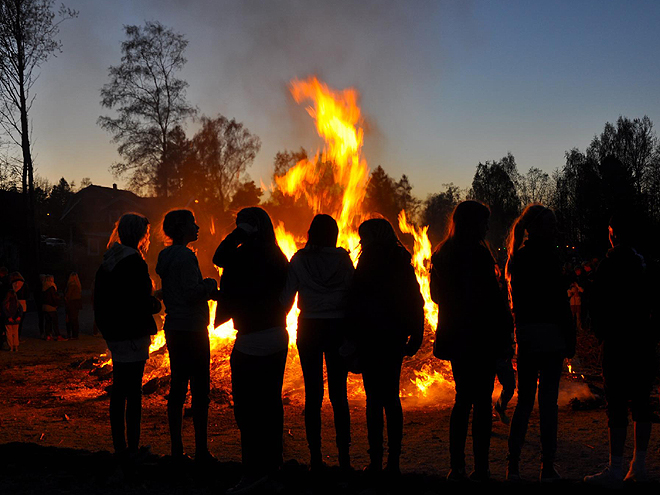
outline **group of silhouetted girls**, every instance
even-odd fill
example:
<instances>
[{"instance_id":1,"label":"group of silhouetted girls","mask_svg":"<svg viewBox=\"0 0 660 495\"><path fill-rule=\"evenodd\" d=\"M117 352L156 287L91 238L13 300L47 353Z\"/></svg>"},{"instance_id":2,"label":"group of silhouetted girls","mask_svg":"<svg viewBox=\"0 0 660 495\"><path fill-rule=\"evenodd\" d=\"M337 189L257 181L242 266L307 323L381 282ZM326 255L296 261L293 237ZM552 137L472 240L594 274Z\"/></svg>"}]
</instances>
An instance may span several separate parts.
<instances>
[{"instance_id":1,"label":"group of silhouetted girls","mask_svg":"<svg viewBox=\"0 0 660 495\"><path fill-rule=\"evenodd\" d=\"M321 407L324 393L323 360L325 356L329 395L333 409L340 468L350 470L350 418L346 385L349 368L362 373L365 391L370 464L365 469L374 474L383 470L383 410L387 419L388 454L385 473L397 477L403 433L403 415L398 391L403 357L414 355L422 344L424 320L423 302L408 251L403 247L387 219L370 219L359 225L360 255L355 269L347 251L337 246L338 224L328 215L316 215L309 228L307 244L288 261L277 244L271 220L263 208L251 207L238 212L235 229L219 244L212 261L222 272L219 289L213 279L203 279L195 253L186 246L197 239L199 229L190 210L173 210L165 216L162 229L172 244L159 254L156 270L163 284L157 300L144 257L149 241L149 221L139 214L122 215L97 274L95 288L96 321L112 354L114 369L110 414L113 443L118 456L136 461L145 452L139 448L142 376L156 326L152 317L165 304L164 332L170 357L171 385L167 408L173 461L187 462L181 435L183 406L190 382L195 438L195 463L215 462L207 447L210 364L208 299L217 299L216 325L232 319L237 334L230 360L235 417L241 434L243 477L232 493L244 493L267 481L282 465L283 404L282 387L288 348L286 317L298 292L299 315L297 344L305 387L305 424L312 471L323 468L321 445ZM511 305L496 263L485 241L490 213L487 205L467 200L455 207L448 235L432 257L431 296L439 306L439 321L433 351L437 358L450 360L457 393L450 420L450 480L488 480L492 418L491 405L495 376L511 360L514 328L518 359L518 402L511 422L507 480L519 479L519 459L538 384L542 451L541 481L560 479L554 465L557 443L557 397L564 358L574 355L575 332L556 248L557 223L553 211L539 204L528 206L512 227L505 274ZM627 359L628 369L616 364L621 352L617 345L606 344L626 330L612 327L613 318L602 317L606 347L605 377L611 431L621 431L625 440L626 401L630 394L623 384L630 378L640 383L632 393L636 431L635 458L627 477L642 478L650 423L649 396L652 370ZM629 265L612 263L603 286L637 266L623 233L614 248ZM615 444L607 470L589 479L606 483L622 480L622 445ZM648 341L637 342L651 334L649 297L634 302L644 315L638 317L640 338L625 349L648 349ZM475 469L468 478L464 453L471 409ZM601 313L628 310L617 298L622 289L613 283ZM637 288L625 287L634 294L644 290L644 273L635 270ZM512 393L510 387L497 401L501 415Z\"/></svg>"}]
</instances>

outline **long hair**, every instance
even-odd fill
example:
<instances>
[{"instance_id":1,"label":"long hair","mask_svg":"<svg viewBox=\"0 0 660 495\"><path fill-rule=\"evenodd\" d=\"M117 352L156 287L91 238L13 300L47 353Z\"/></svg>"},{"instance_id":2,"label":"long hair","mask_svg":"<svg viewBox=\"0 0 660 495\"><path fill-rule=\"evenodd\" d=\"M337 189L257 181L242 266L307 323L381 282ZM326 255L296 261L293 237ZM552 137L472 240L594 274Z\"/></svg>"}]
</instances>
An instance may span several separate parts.
<instances>
[{"instance_id":1,"label":"long hair","mask_svg":"<svg viewBox=\"0 0 660 495\"><path fill-rule=\"evenodd\" d=\"M467 200L460 203L455 207L450 220L447 236L438 246L435 252L436 254L442 252L451 255L455 249L460 250L470 245L481 245L492 255L490 248L483 237L483 224L489 220L490 216L490 210L488 206L480 202L472 200Z\"/></svg>"},{"instance_id":2,"label":"long hair","mask_svg":"<svg viewBox=\"0 0 660 495\"><path fill-rule=\"evenodd\" d=\"M75 272L71 272L68 278L67 283L67 288L72 287L76 287L80 289L81 287L81 283L79 277L79 275Z\"/></svg>"},{"instance_id":3,"label":"long hair","mask_svg":"<svg viewBox=\"0 0 660 495\"><path fill-rule=\"evenodd\" d=\"M277 245L276 239L272 222L267 212L261 208L257 207L247 207L249 208L244 208L237 213L236 224L246 223L257 229L255 237L258 243L267 246Z\"/></svg>"},{"instance_id":4,"label":"long hair","mask_svg":"<svg viewBox=\"0 0 660 495\"><path fill-rule=\"evenodd\" d=\"M389 221L383 218L374 218L366 221L361 224L358 229L358 233L360 237L361 252L359 258L362 262L367 261L368 263L379 259L383 261L392 258L396 255L404 257L410 263L411 256L407 249L403 246Z\"/></svg>"},{"instance_id":5,"label":"long hair","mask_svg":"<svg viewBox=\"0 0 660 495\"><path fill-rule=\"evenodd\" d=\"M513 266L513 259L515 254L522 246L526 236L534 235L542 225L544 219L549 217L556 218L551 209L539 203L529 204L511 226L507 241L507 251L508 255L505 272L506 279L509 287L510 292L511 273Z\"/></svg>"},{"instance_id":6,"label":"long hair","mask_svg":"<svg viewBox=\"0 0 660 495\"><path fill-rule=\"evenodd\" d=\"M149 246L149 221L144 215L137 213L126 213L116 222L114 228L107 245L108 249L116 242L131 247L136 248L143 258L146 256Z\"/></svg>"}]
</instances>

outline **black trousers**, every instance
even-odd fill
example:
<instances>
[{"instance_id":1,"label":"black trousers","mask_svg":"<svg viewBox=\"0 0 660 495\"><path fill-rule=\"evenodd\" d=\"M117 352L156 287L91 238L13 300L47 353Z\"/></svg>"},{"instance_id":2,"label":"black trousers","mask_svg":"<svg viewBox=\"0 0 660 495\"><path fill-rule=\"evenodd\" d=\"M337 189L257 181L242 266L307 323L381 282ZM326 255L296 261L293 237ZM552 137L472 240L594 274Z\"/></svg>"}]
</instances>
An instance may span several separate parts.
<instances>
[{"instance_id":1,"label":"black trousers","mask_svg":"<svg viewBox=\"0 0 660 495\"><path fill-rule=\"evenodd\" d=\"M456 392L455 401L450 418L450 464L452 470L465 470L465 447L468 431L470 411L473 410L472 428L473 448L475 467L475 471L482 472L489 470L489 452L492 427L492 396L496 371L496 359L492 357L466 357L451 359Z\"/></svg>"},{"instance_id":2,"label":"black trousers","mask_svg":"<svg viewBox=\"0 0 660 495\"><path fill-rule=\"evenodd\" d=\"M171 377L170 390L168 401L168 416L172 446L172 455L183 455L183 449L181 433L183 408L185 403L189 382L192 399L193 422L195 429L195 445L197 453L205 453L207 449L207 433L210 380L210 349L208 331L165 330L165 334L170 360Z\"/></svg>"},{"instance_id":3,"label":"black trousers","mask_svg":"<svg viewBox=\"0 0 660 495\"><path fill-rule=\"evenodd\" d=\"M113 362L113 382L110 400L110 420L113 445L116 453L121 453L127 450L132 451L137 451L140 438L142 383L145 361L127 363Z\"/></svg>"},{"instance_id":4,"label":"black trousers","mask_svg":"<svg viewBox=\"0 0 660 495\"><path fill-rule=\"evenodd\" d=\"M547 352L524 351L519 348L517 364L518 370L518 402L512 418L508 443L510 458L519 460L525 438L530 416L533 409L538 383L538 395L540 422L540 431L543 462L554 462L557 447L558 409L557 405L559 385L564 357L563 351Z\"/></svg>"},{"instance_id":5,"label":"black trousers","mask_svg":"<svg viewBox=\"0 0 660 495\"><path fill-rule=\"evenodd\" d=\"M262 476L276 472L283 463L283 422L284 416L282 398L282 388L288 348L269 356L254 356L243 353L234 349L231 354L230 363L232 374L232 389L235 419L241 433L242 463L245 474L252 476Z\"/></svg>"},{"instance_id":6,"label":"black trousers","mask_svg":"<svg viewBox=\"0 0 660 495\"><path fill-rule=\"evenodd\" d=\"M347 397L347 380L348 370L343 358L339 354L339 349L343 342L342 336L345 322L343 319L306 319L300 318L298 323L297 344L305 387L305 421L307 441L311 452L321 452L321 410L324 394L323 363L324 355L326 365L329 397L333 408L336 434L336 442L339 452L348 453L350 442L350 415Z\"/></svg>"},{"instance_id":7,"label":"black trousers","mask_svg":"<svg viewBox=\"0 0 660 495\"><path fill-rule=\"evenodd\" d=\"M608 426L612 428L625 428L628 424L628 410L631 409L633 421L638 422L650 422L653 416L650 398L657 367L656 346L653 342L632 344L628 343L612 342L606 340L603 345L603 361L602 366L607 404Z\"/></svg>"},{"instance_id":8,"label":"black trousers","mask_svg":"<svg viewBox=\"0 0 660 495\"><path fill-rule=\"evenodd\" d=\"M361 355L361 362L363 369L363 380L366 396L366 414L368 433L369 452L372 462L381 462L383 453L383 430L384 424L383 411L385 412L387 423L388 445L388 455L398 459L401 451L403 432L403 415L399 392L402 358L402 353L394 349L373 354Z\"/></svg>"}]
</instances>

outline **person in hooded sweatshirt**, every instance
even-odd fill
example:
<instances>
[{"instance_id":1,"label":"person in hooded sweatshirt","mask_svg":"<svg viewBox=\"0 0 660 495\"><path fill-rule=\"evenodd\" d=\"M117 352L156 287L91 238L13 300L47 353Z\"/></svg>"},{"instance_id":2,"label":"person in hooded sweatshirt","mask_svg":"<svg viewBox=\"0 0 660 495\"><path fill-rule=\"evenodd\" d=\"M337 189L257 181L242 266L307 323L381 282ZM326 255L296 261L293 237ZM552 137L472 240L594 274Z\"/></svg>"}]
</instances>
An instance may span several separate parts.
<instances>
[{"instance_id":1,"label":"person in hooded sweatshirt","mask_svg":"<svg viewBox=\"0 0 660 495\"><path fill-rule=\"evenodd\" d=\"M102 263L95 276L94 320L107 343L113 362L113 380L110 402L110 420L113 443L116 455L121 459L135 459L139 454L141 415L142 381L145 364L148 359L151 336L157 333L157 327L152 314L160 312L161 304L152 294L153 286L144 257L149 247L149 222L146 217L135 213L127 213L117 222Z\"/></svg>"},{"instance_id":2,"label":"person in hooded sweatshirt","mask_svg":"<svg viewBox=\"0 0 660 495\"><path fill-rule=\"evenodd\" d=\"M200 464L214 463L217 459L208 451L207 436L210 383L210 347L208 331L209 317L208 301L216 291L218 285L214 279L202 277L196 254L186 245L197 240L199 230L192 212L188 210L174 210L167 213L163 222L163 231L173 244L159 253L156 271L162 282L162 295L166 313L164 325L165 336L170 359L171 379L167 410L171 441L171 451L174 461L183 461L189 458L185 455L182 438L183 412L189 381L192 399L193 422L195 431L195 463Z\"/></svg>"},{"instance_id":3,"label":"person in hooded sweatshirt","mask_svg":"<svg viewBox=\"0 0 660 495\"><path fill-rule=\"evenodd\" d=\"M305 386L305 423L312 471L322 467L321 434L321 408L324 394L323 359L325 355L330 400L333 408L340 468L350 469L350 416L347 395L347 382L348 368L339 351L345 339L345 321L348 291L352 280L354 268L348 252L344 249L336 246L338 235L338 225L330 215L320 214L315 216L309 228L307 245L293 256L290 262L286 286L281 298L285 307L291 307L297 291L300 313L297 332L297 344Z\"/></svg>"},{"instance_id":4,"label":"person in hooded sweatshirt","mask_svg":"<svg viewBox=\"0 0 660 495\"><path fill-rule=\"evenodd\" d=\"M16 271L11 273L10 277L10 281L12 288L16 294L19 304L21 306L24 316L27 311L27 298L29 293L29 289L27 284L21 273ZM19 338L21 337L24 318L21 318L18 329L18 334Z\"/></svg>"}]
</instances>

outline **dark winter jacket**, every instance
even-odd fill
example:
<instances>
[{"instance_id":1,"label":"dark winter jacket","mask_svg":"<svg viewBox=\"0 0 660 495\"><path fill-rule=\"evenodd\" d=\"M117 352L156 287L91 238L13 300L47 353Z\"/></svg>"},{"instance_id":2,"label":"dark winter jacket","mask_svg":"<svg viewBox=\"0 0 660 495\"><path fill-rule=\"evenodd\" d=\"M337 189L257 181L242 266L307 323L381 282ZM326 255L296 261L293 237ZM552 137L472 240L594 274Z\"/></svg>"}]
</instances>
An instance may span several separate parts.
<instances>
[{"instance_id":1,"label":"dark winter jacket","mask_svg":"<svg viewBox=\"0 0 660 495\"><path fill-rule=\"evenodd\" d=\"M363 251L358 262L349 294L348 306L348 315L352 339L356 341L360 355L378 354L384 352L391 352L412 355L418 350L422 343L424 326L424 303L411 261L410 254L401 247L370 247L369 252Z\"/></svg>"},{"instance_id":2,"label":"dark winter jacket","mask_svg":"<svg viewBox=\"0 0 660 495\"><path fill-rule=\"evenodd\" d=\"M61 298L57 291L56 287L54 285L50 285L42 294L42 304L44 311L56 311L59 304L61 300Z\"/></svg>"},{"instance_id":3,"label":"dark winter jacket","mask_svg":"<svg viewBox=\"0 0 660 495\"><path fill-rule=\"evenodd\" d=\"M218 247L213 258L213 263L223 269L221 278L215 326L233 319L234 328L240 333L250 333L277 327L286 328L286 315L289 309L280 303L280 296L286 285L288 261L277 245L266 244L259 242L255 238L247 236L242 229L237 228L224 239Z\"/></svg>"},{"instance_id":4,"label":"dark winter jacket","mask_svg":"<svg viewBox=\"0 0 660 495\"><path fill-rule=\"evenodd\" d=\"M515 322L516 340L519 346L536 351L563 351L568 358L574 356L576 335L565 284L562 274L562 265L554 245L529 239L513 256L509 266L512 302Z\"/></svg>"},{"instance_id":5,"label":"dark winter jacket","mask_svg":"<svg viewBox=\"0 0 660 495\"><path fill-rule=\"evenodd\" d=\"M210 294L208 288L204 283L197 257L188 247L181 245L171 245L159 253L156 271L162 280L163 298L166 313L164 329L173 330L207 331L209 320L209 311L208 302Z\"/></svg>"},{"instance_id":6,"label":"dark winter jacket","mask_svg":"<svg viewBox=\"0 0 660 495\"><path fill-rule=\"evenodd\" d=\"M657 280L652 280L652 271L643 258L631 247L618 245L610 250L597 268L593 289L592 323L598 340L605 341L618 347L627 349L638 346L655 347L659 337L657 320L658 296Z\"/></svg>"},{"instance_id":7,"label":"dark winter jacket","mask_svg":"<svg viewBox=\"0 0 660 495\"><path fill-rule=\"evenodd\" d=\"M0 321L4 321L4 324L18 324L23 316L23 309L17 298L15 292L12 290L8 290L2 303L1 316Z\"/></svg>"},{"instance_id":8,"label":"dark winter jacket","mask_svg":"<svg viewBox=\"0 0 660 495\"><path fill-rule=\"evenodd\" d=\"M513 322L506 298L498 283L495 262L488 248L482 244L475 244L467 246L460 245L449 239L431 259L431 270L430 287L432 300L437 303L439 310L438 325L436 333L435 352L436 356L442 359L454 359L458 357L503 357L511 353L513 326Z\"/></svg>"},{"instance_id":9,"label":"dark winter jacket","mask_svg":"<svg viewBox=\"0 0 660 495\"><path fill-rule=\"evenodd\" d=\"M152 295L153 288L146 262L135 249L115 243L104 255L102 264L96 273L94 291L94 302L95 322L106 341L115 341L130 340L154 334L158 331L152 314L160 312L161 305Z\"/></svg>"},{"instance_id":10,"label":"dark winter jacket","mask_svg":"<svg viewBox=\"0 0 660 495\"><path fill-rule=\"evenodd\" d=\"M290 261L286 286L281 298L283 305L289 308L293 303L297 291L299 295L298 302L301 318L344 318L346 313L348 291L353 277L354 268L348 252L342 248L309 246L298 251Z\"/></svg>"}]
</instances>

